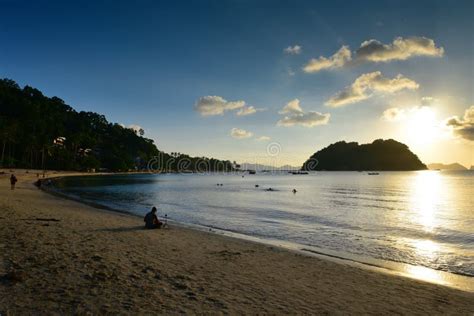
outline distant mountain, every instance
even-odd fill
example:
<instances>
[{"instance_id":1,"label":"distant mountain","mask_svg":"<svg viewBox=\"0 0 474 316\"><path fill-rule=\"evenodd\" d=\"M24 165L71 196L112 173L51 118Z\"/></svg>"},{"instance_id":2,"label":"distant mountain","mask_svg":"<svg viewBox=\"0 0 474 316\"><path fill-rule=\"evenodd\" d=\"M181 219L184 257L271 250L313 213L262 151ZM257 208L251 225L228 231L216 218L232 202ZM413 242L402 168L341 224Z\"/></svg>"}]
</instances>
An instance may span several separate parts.
<instances>
[{"instance_id":1,"label":"distant mountain","mask_svg":"<svg viewBox=\"0 0 474 316\"><path fill-rule=\"evenodd\" d=\"M288 165L284 165L279 167L267 165L259 164L246 163L242 163L241 165L240 163L240 170L250 170L261 171L266 170L271 171L290 170L299 170L300 168L301 167L297 167Z\"/></svg>"},{"instance_id":2,"label":"distant mountain","mask_svg":"<svg viewBox=\"0 0 474 316\"><path fill-rule=\"evenodd\" d=\"M312 155L302 166L302 170L355 171L363 170L368 171L394 171L417 170L423 170L427 169L426 165L422 163L418 157L409 150L408 146L392 139L386 140L378 139L370 144L362 144L360 145L356 142L349 142L341 141L330 145Z\"/></svg>"},{"instance_id":3,"label":"distant mountain","mask_svg":"<svg viewBox=\"0 0 474 316\"><path fill-rule=\"evenodd\" d=\"M447 164L437 163L432 163L427 165L429 170L468 170L467 168L462 165L458 163Z\"/></svg>"}]
</instances>

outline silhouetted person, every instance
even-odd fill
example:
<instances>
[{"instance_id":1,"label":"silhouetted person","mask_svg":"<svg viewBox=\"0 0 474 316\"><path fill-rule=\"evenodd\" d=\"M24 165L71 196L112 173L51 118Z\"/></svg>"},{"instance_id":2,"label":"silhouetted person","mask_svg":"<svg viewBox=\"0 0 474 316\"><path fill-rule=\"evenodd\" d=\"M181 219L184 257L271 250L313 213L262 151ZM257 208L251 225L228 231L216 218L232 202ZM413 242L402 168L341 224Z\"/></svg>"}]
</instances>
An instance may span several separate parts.
<instances>
[{"instance_id":1,"label":"silhouetted person","mask_svg":"<svg viewBox=\"0 0 474 316\"><path fill-rule=\"evenodd\" d=\"M157 215L156 216L157 209L156 207L152 207L152 210L148 213L145 215L144 220L145 224L145 228L150 229L162 228L163 223L159 221Z\"/></svg>"},{"instance_id":2,"label":"silhouetted person","mask_svg":"<svg viewBox=\"0 0 474 316\"><path fill-rule=\"evenodd\" d=\"M17 179L15 175L13 174L11 174L10 180L11 186L11 190L14 190L15 188L15 186L18 180Z\"/></svg>"},{"instance_id":3,"label":"silhouetted person","mask_svg":"<svg viewBox=\"0 0 474 316\"><path fill-rule=\"evenodd\" d=\"M42 183L41 179L38 179L34 184L40 189L42 185Z\"/></svg>"}]
</instances>

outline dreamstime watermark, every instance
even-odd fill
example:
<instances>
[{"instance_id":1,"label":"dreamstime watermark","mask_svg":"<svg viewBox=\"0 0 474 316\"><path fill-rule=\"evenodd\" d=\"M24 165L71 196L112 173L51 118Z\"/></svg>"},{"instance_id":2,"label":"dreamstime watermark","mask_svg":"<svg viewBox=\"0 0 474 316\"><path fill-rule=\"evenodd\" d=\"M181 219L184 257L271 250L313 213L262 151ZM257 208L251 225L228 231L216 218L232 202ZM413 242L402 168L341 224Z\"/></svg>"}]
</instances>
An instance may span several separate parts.
<instances>
[{"instance_id":1,"label":"dreamstime watermark","mask_svg":"<svg viewBox=\"0 0 474 316\"><path fill-rule=\"evenodd\" d=\"M181 174L196 173L202 174L211 173L215 173L238 174L260 172L295 172L316 170L318 164L318 160L313 158L308 159L301 167L282 167L280 156L282 153L282 147L280 143L276 142L270 142L266 147L265 155L249 157L242 160L246 163L241 165L235 162L225 161L200 157L191 157L184 155L171 155L162 153L150 159L147 164L147 171L151 173L183 173Z\"/></svg>"},{"instance_id":2,"label":"dreamstime watermark","mask_svg":"<svg viewBox=\"0 0 474 316\"><path fill-rule=\"evenodd\" d=\"M266 150L267 154L271 157L275 157L279 155L280 155L282 148L281 149L281 144L277 142L272 142L268 144Z\"/></svg>"}]
</instances>

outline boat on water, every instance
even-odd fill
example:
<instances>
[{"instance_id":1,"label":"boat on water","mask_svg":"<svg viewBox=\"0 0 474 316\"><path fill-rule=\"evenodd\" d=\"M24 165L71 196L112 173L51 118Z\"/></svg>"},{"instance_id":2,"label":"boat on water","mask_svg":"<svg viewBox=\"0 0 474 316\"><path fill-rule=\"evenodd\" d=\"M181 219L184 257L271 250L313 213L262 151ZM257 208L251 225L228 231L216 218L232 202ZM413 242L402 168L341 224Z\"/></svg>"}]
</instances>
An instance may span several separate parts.
<instances>
[{"instance_id":1,"label":"boat on water","mask_svg":"<svg viewBox=\"0 0 474 316\"><path fill-rule=\"evenodd\" d=\"M309 174L308 172L304 171L293 171L295 172L290 172L294 175L305 175Z\"/></svg>"},{"instance_id":2,"label":"boat on water","mask_svg":"<svg viewBox=\"0 0 474 316\"><path fill-rule=\"evenodd\" d=\"M368 175L379 175L379 173L377 172L369 172Z\"/></svg>"},{"instance_id":3,"label":"boat on water","mask_svg":"<svg viewBox=\"0 0 474 316\"><path fill-rule=\"evenodd\" d=\"M248 171L250 175L251 173L252 175L257 173L256 172L255 170L250 170Z\"/></svg>"}]
</instances>

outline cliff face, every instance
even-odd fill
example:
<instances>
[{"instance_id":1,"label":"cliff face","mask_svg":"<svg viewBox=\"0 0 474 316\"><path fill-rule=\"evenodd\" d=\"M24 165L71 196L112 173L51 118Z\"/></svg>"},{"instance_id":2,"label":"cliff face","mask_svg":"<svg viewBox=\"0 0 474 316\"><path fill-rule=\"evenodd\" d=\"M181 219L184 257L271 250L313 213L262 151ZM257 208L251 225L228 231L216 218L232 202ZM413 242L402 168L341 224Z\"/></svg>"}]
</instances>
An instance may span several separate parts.
<instances>
[{"instance_id":1,"label":"cliff face","mask_svg":"<svg viewBox=\"0 0 474 316\"><path fill-rule=\"evenodd\" d=\"M302 170L353 171L363 170L370 171L396 171L423 170L427 169L426 165L422 163L418 157L409 150L408 146L392 139L386 140L379 139L369 144L362 144L360 145L356 142L349 142L341 141L330 145L312 155L303 165Z\"/></svg>"}]
</instances>

